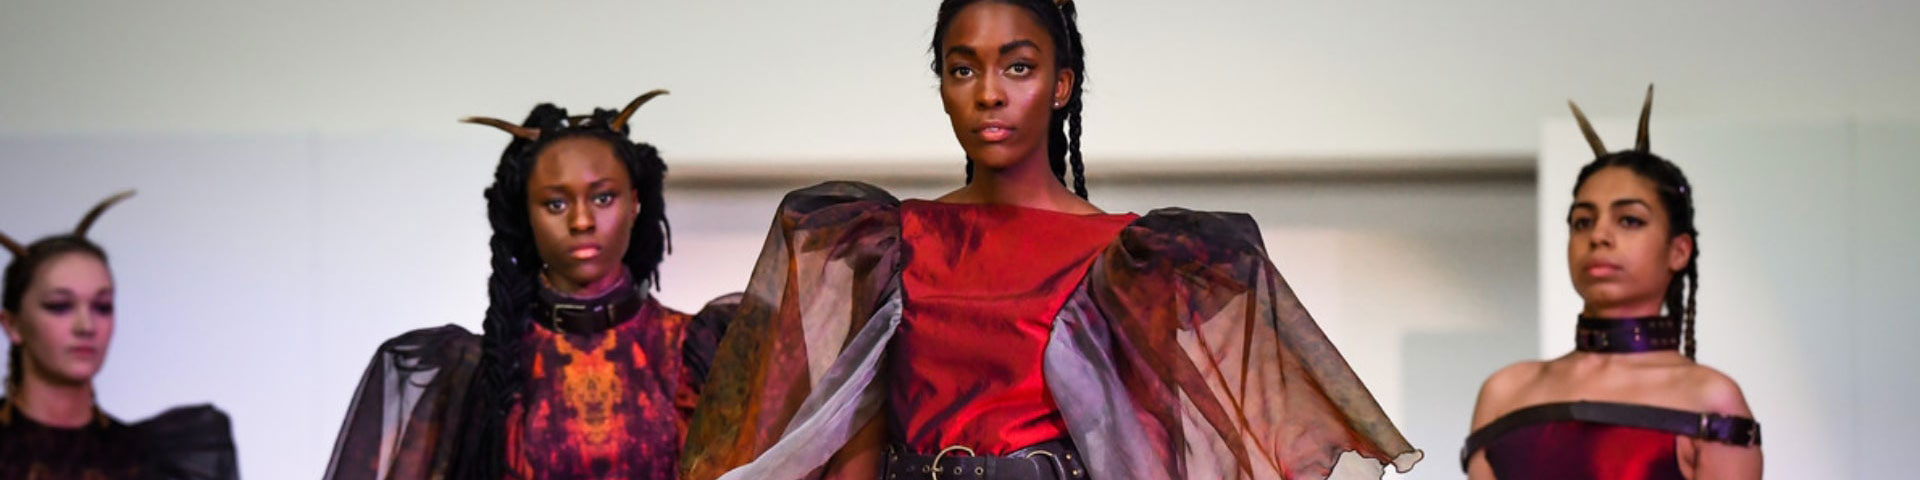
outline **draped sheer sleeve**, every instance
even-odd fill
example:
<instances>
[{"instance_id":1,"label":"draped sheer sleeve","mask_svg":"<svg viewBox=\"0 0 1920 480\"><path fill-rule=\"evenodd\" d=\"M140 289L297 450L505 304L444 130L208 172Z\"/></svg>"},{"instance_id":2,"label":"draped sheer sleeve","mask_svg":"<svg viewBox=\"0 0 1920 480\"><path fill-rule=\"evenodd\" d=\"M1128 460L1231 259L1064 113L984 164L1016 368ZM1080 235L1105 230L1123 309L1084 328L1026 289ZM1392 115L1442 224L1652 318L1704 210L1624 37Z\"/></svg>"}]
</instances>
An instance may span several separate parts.
<instances>
[{"instance_id":1,"label":"draped sheer sleeve","mask_svg":"<svg viewBox=\"0 0 1920 480\"><path fill-rule=\"evenodd\" d=\"M1388 464L1405 473L1423 455L1405 440L1303 306L1268 257L1256 223L1246 214L1199 212L1173 208L1156 210L1128 226L1089 271L1087 292L1102 316L1107 318L1114 369L1135 408L1133 416L1141 424L1150 465L1164 466L1164 472L1136 472L1132 475L1172 478L1379 478Z\"/></svg>"},{"instance_id":2,"label":"draped sheer sleeve","mask_svg":"<svg viewBox=\"0 0 1920 480\"><path fill-rule=\"evenodd\" d=\"M454 325L412 331L383 343L375 354L353 396L324 477L328 479L418 479L443 478L463 419L462 404L480 357L480 337Z\"/></svg>"},{"instance_id":3,"label":"draped sheer sleeve","mask_svg":"<svg viewBox=\"0 0 1920 480\"><path fill-rule=\"evenodd\" d=\"M209 404L175 408L131 426L146 443L147 450L153 459L154 478L181 480L214 480L239 478L236 451L232 436L229 416Z\"/></svg>"},{"instance_id":4,"label":"draped sheer sleeve","mask_svg":"<svg viewBox=\"0 0 1920 480\"><path fill-rule=\"evenodd\" d=\"M892 298L898 270L899 202L881 189L861 183L832 182L788 193L776 214L749 281L715 356L680 459L685 479L711 479L754 460L780 440L806 400L855 337ZM845 388L866 390L864 382Z\"/></svg>"}]
</instances>

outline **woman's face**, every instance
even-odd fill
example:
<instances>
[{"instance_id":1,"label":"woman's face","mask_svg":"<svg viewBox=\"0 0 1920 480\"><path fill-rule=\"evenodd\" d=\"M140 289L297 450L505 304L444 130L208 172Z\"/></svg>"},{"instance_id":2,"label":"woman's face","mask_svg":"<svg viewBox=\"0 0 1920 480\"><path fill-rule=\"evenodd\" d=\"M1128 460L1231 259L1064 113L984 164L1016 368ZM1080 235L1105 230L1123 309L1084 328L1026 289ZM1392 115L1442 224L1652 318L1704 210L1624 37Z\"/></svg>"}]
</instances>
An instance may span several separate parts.
<instances>
[{"instance_id":1,"label":"woman's face","mask_svg":"<svg viewBox=\"0 0 1920 480\"><path fill-rule=\"evenodd\" d=\"M19 311L0 313L9 340L15 348L22 349L22 374L40 381L63 385L84 385L90 383L104 363L113 332L115 311L113 282L108 266L99 258L86 252L72 252L54 256L39 266L22 298Z\"/></svg>"},{"instance_id":2,"label":"woman's face","mask_svg":"<svg viewBox=\"0 0 1920 480\"><path fill-rule=\"evenodd\" d=\"M952 18L938 53L942 63L941 96L955 135L966 153L977 165L999 170L1030 160L1046 162L1051 113L1066 104L1075 73L1055 66L1054 41L1048 32L1025 8L985 0L964 8Z\"/></svg>"},{"instance_id":3,"label":"woman's face","mask_svg":"<svg viewBox=\"0 0 1920 480\"><path fill-rule=\"evenodd\" d=\"M1672 236L1669 230L1669 213L1661 203L1654 182L1625 167L1606 167L1593 174L1578 190L1568 216L1569 236L1567 258L1573 284L1585 302L1587 314L1614 317L1657 315L1674 273L1686 268L1694 246L1690 235Z\"/></svg>"},{"instance_id":4,"label":"woman's face","mask_svg":"<svg viewBox=\"0 0 1920 480\"><path fill-rule=\"evenodd\" d=\"M554 141L540 151L528 181L528 210L538 252L546 267L545 278L552 287L563 292L596 291L619 280L624 257L629 247L631 232L640 208L638 196L627 171L606 141L589 137L572 137Z\"/></svg>"}]
</instances>

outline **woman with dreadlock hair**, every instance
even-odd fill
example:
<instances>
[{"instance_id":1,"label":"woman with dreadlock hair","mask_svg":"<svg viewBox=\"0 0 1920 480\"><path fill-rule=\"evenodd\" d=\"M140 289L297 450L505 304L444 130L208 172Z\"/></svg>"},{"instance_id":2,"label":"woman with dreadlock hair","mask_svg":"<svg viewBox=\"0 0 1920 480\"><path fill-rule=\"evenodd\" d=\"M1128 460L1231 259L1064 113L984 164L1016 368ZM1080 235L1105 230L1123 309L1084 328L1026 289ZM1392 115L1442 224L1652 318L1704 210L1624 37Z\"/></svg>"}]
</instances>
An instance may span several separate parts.
<instances>
[{"instance_id":1,"label":"woman with dreadlock hair","mask_svg":"<svg viewBox=\"0 0 1920 480\"><path fill-rule=\"evenodd\" d=\"M376 354L349 408L327 475L329 479L672 478L690 412L704 382L706 364L724 328L724 301L695 317L665 307L649 294L670 241L662 191L665 165L652 145L630 141L627 121L637 108L664 90L641 95L621 111L597 109L590 116L573 116L550 104L538 105L521 125L490 118L467 119L513 134L485 196L492 225L490 299L482 336L453 325L411 332L386 342Z\"/></svg>"},{"instance_id":2,"label":"woman with dreadlock hair","mask_svg":"<svg viewBox=\"0 0 1920 480\"><path fill-rule=\"evenodd\" d=\"M9 345L4 397L0 397L0 479L74 478L79 479L225 479L238 478L236 457L227 415L208 405L174 408L150 420L128 425L106 414L97 405L93 380L103 366L115 326L114 284L104 249L86 236L93 222L112 205L132 195L131 191L110 197L94 207L71 233L51 236L23 246L1 233L0 242L13 256L4 273L4 296L0 298L0 326L4 326Z\"/></svg>"},{"instance_id":3,"label":"woman with dreadlock hair","mask_svg":"<svg viewBox=\"0 0 1920 480\"><path fill-rule=\"evenodd\" d=\"M1161 209L1142 215L1106 213L1088 201L1079 146L1085 54L1073 3L1042 0L946 0L939 6L931 46L944 107L967 162L967 183L938 199L900 201L870 185L838 181L796 191L786 196L712 371L682 457L685 476L695 479L898 478L1038 479L1201 478L1379 478L1388 463L1404 471L1419 459L1303 308L1265 254L1257 226L1244 214Z\"/></svg>"},{"instance_id":4,"label":"woman with dreadlock hair","mask_svg":"<svg viewBox=\"0 0 1920 480\"><path fill-rule=\"evenodd\" d=\"M1567 259L1572 281L1585 304L1578 318L1575 350L1554 360L1518 362L1493 374L1482 387L1461 461L1472 479L1620 479L1624 480L1757 479L1761 476L1760 432L1738 385L1727 375L1695 362L1694 322L1699 253L1691 184L1675 164L1649 151L1648 128L1652 97L1650 85L1640 119L1635 149L1609 153L1576 105L1571 108L1597 158L1579 170L1568 215Z\"/></svg>"}]
</instances>

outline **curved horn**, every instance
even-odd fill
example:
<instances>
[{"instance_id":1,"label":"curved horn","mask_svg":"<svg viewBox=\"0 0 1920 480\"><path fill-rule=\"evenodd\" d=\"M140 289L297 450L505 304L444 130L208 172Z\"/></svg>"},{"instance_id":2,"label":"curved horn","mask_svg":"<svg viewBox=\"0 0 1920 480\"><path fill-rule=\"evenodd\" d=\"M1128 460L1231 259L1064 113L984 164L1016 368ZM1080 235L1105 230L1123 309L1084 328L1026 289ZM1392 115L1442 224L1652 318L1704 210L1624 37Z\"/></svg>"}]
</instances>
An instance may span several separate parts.
<instances>
[{"instance_id":1,"label":"curved horn","mask_svg":"<svg viewBox=\"0 0 1920 480\"><path fill-rule=\"evenodd\" d=\"M111 206L136 194L134 190L127 190L115 194L101 201L97 204L82 218L73 231L74 236L84 238L94 222Z\"/></svg>"},{"instance_id":2,"label":"curved horn","mask_svg":"<svg viewBox=\"0 0 1920 480\"><path fill-rule=\"evenodd\" d=\"M3 246L17 258L27 256L27 250L25 247L3 233L0 233L0 246Z\"/></svg>"},{"instance_id":3,"label":"curved horn","mask_svg":"<svg viewBox=\"0 0 1920 480\"><path fill-rule=\"evenodd\" d=\"M628 119L636 112L638 108L653 98L662 95L670 93L664 89L657 89L641 95L630 102L612 122L609 126L612 131L619 132L625 131Z\"/></svg>"},{"instance_id":4,"label":"curved horn","mask_svg":"<svg viewBox=\"0 0 1920 480\"><path fill-rule=\"evenodd\" d=\"M1568 104L1578 123L1588 143L1596 156L1605 156L1608 152L1602 141L1582 111L1573 101L1569 100Z\"/></svg>"},{"instance_id":5,"label":"curved horn","mask_svg":"<svg viewBox=\"0 0 1920 480\"><path fill-rule=\"evenodd\" d=\"M461 122L495 127L518 138L536 142L540 138L541 131L534 128L526 127L502 120L489 117L465 117Z\"/></svg>"},{"instance_id":6,"label":"curved horn","mask_svg":"<svg viewBox=\"0 0 1920 480\"><path fill-rule=\"evenodd\" d=\"M1650 114L1653 98L1653 83L1649 85L1639 121L1638 133L1636 138L1635 151L1645 153L1650 151L1649 132Z\"/></svg>"}]
</instances>

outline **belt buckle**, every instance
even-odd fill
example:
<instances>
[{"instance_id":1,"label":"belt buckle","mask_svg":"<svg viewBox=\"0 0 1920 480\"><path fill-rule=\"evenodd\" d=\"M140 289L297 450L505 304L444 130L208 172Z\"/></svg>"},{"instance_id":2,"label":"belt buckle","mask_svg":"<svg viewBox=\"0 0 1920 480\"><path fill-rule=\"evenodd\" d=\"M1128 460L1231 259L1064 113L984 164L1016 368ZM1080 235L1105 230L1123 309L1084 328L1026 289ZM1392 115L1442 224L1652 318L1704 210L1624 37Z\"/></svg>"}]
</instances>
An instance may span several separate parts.
<instances>
[{"instance_id":1,"label":"belt buckle","mask_svg":"<svg viewBox=\"0 0 1920 480\"><path fill-rule=\"evenodd\" d=\"M948 453L957 451L966 453L969 457L973 457L977 456L976 452L972 449L968 447L959 445L954 445L943 448L934 458L930 466L930 476L932 480L939 480L939 475L941 471L940 462ZM956 467L956 475L961 471Z\"/></svg>"},{"instance_id":2,"label":"belt buckle","mask_svg":"<svg viewBox=\"0 0 1920 480\"><path fill-rule=\"evenodd\" d=\"M561 314L562 311L586 311L590 309L587 306L578 304L562 303L556 303L551 306L549 314L550 326L557 332L566 332L563 328L563 322L564 318Z\"/></svg>"},{"instance_id":3,"label":"belt buckle","mask_svg":"<svg viewBox=\"0 0 1920 480\"><path fill-rule=\"evenodd\" d=\"M1027 453L1024 457L1031 462L1038 463L1033 457L1042 455L1046 456L1050 461L1056 473L1056 478L1064 480L1069 478L1066 467L1060 458L1051 452L1041 449ZM1078 470L1076 470L1074 477L1078 477Z\"/></svg>"}]
</instances>

